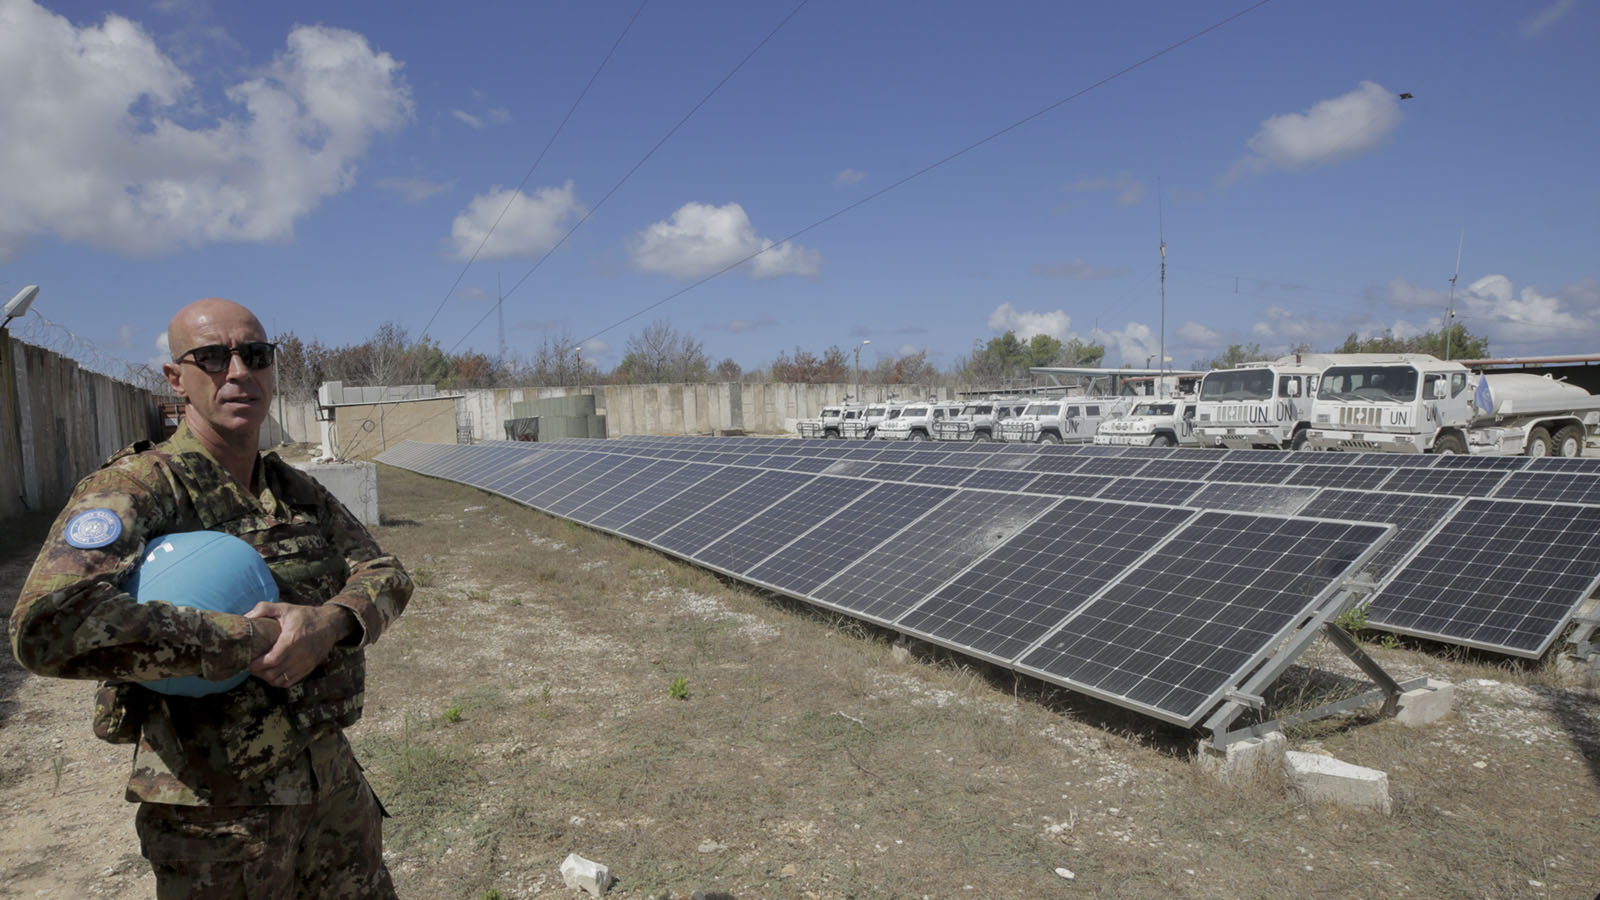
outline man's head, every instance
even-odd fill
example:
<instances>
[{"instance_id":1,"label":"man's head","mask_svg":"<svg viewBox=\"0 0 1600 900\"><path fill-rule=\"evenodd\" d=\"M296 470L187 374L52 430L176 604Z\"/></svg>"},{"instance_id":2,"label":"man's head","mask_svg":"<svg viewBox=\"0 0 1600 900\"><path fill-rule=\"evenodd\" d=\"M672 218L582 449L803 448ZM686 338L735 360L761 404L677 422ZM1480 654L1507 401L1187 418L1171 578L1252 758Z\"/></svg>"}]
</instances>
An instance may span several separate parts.
<instances>
[{"instance_id":1,"label":"man's head","mask_svg":"<svg viewBox=\"0 0 1600 900\"><path fill-rule=\"evenodd\" d=\"M189 401L185 417L189 427L203 437L253 449L272 398L272 354L253 353L248 345L267 342L267 336L259 321L246 307L225 299L207 297L183 308L170 320L167 335L174 362L163 364L163 372L174 391ZM215 368L220 361L220 371L208 373L207 368ZM251 362L264 366L251 369Z\"/></svg>"}]
</instances>

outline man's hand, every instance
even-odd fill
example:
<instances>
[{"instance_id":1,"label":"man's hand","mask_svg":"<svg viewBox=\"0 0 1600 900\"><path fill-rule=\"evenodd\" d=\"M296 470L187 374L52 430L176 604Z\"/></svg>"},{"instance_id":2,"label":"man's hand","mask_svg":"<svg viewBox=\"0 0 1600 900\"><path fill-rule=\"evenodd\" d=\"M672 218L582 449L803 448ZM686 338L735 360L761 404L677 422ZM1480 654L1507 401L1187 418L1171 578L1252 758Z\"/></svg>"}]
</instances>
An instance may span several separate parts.
<instances>
[{"instance_id":1,"label":"man's hand","mask_svg":"<svg viewBox=\"0 0 1600 900\"><path fill-rule=\"evenodd\" d=\"M249 665L251 674L276 687L286 688L301 681L322 663L334 645L349 633L352 625L350 614L341 606L325 605L316 607L284 603L259 603L246 614L246 618L256 619L256 656ZM265 639L275 633L276 637L267 649L261 650Z\"/></svg>"}]
</instances>

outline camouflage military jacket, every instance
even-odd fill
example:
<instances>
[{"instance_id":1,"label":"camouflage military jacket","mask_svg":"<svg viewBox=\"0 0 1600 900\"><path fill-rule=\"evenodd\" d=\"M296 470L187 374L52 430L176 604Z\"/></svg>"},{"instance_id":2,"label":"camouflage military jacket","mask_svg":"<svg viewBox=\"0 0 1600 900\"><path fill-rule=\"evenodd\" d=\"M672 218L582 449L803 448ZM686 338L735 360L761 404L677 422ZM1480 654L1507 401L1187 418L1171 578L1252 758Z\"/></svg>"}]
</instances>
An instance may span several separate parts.
<instances>
[{"instance_id":1,"label":"camouflage military jacket","mask_svg":"<svg viewBox=\"0 0 1600 900\"><path fill-rule=\"evenodd\" d=\"M254 496L213 458L184 425L159 446L141 442L113 456L104 467L83 479L56 521L32 569L9 622L13 652L30 672L58 677L137 681L189 674L219 680L249 667L252 627L245 617L170 605L150 597L142 604L120 588L155 536L210 529L235 535L254 546L269 565L284 603L340 605L353 613L361 627L307 678L285 690L251 677L230 691L198 698L164 695L135 686L122 689L140 729L127 799L190 805L270 805L309 802L316 775L307 747L359 719L363 696L365 648L402 612L413 588L400 563L383 553L358 521L316 481L270 453L258 457L254 474L260 493ZM92 522L91 540L84 540L84 522Z\"/></svg>"}]
</instances>

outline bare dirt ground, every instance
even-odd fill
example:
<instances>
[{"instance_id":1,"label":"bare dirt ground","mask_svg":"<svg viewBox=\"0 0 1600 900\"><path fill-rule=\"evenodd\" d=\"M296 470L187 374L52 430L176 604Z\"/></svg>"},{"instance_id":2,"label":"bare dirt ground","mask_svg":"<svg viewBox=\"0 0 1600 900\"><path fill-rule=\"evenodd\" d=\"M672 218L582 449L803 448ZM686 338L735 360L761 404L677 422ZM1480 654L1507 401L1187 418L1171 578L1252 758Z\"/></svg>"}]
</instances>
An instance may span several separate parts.
<instances>
[{"instance_id":1,"label":"bare dirt ground","mask_svg":"<svg viewBox=\"0 0 1600 900\"><path fill-rule=\"evenodd\" d=\"M382 544L407 562L421 585L407 613L371 652L367 715L350 735L390 811L388 854L402 897L480 900L570 897L557 868L572 851L608 865L621 880L610 895L621 898L817 898L1258 897L1593 898L1600 889L1600 703L1592 679L1561 675L1552 664L1524 664L1425 646L1367 647L1399 679L1427 674L1459 686L1453 714L1418 730L1366 715L1294 731L1290 744L1388 772L1394 804L1391 816L1312 805L1274 778L1229 788L1204 775L1191 759L1196 737L1010 674L939 654L894 654L892 635L730 584L677 561L460 486L381 468ZM130 750L97 742L89 732L91 685L27 676L7 654L0 662L0 898L152 896L122 792ZM0 535L0 602L7 613L47 522L30 521Z\"/></svg>"}]
</instances>

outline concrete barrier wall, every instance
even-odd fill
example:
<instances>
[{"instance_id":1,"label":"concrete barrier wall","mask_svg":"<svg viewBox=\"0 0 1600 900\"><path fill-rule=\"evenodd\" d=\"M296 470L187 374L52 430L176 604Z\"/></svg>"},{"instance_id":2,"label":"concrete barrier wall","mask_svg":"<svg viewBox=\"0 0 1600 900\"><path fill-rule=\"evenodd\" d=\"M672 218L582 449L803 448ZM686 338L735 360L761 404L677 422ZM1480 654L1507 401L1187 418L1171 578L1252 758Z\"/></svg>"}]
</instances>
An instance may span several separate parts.
<instances>
[{"instance_id":1,"label":"concrete barrier wall","mask_svg":"<svg viewBox=\"0 0 1600 900\"><path fill-rule=\"evenodd\" d=\"M457 439L456 397L440 397L432 399L375 404L345 405L334 408L334 416L330 430L330 448L336 458L348 460L369 459L393 445L406 440L434 443L455 443Z\"/></svg>"},{"instance_id":2,"label":"concrete barrier wall","mask_svg":"<svg viewBox=\"0 0 1600 900\"><path fill-rule=\"evenodd\" d=\"M606 417L608 437L642 434L672 435L703 434L734 430L754 434L793 433L795 420L818 415L823 407L857 394L853 384L698 383L688 384L603 385L585 387L472 390L462 392L462 425L471 425L475 440L504 438L503 421L515 417L512 408L514 402L594 392L598 412ZM910 393L904 385L863 385L860 393L869 402L879 402L894 394L906 399L923 397L923 392ZM939 399L955 399L954 388L942 388L934 392Z\"/></svg>"},{"instance_id":3,"label":"concrete barrier wall","mask_svg":"<svg viewBox=\"0 0 1600 900\"><path fill-rule=\"evenodd\" d=\"M11 338L8 332L0 332L0 520L29 511L52 511L64 504L76 482L117 450L137 440L159 437L158 399L149 392L81 368L77 362L41 348Z\"/></svg>"}]
</instances>

